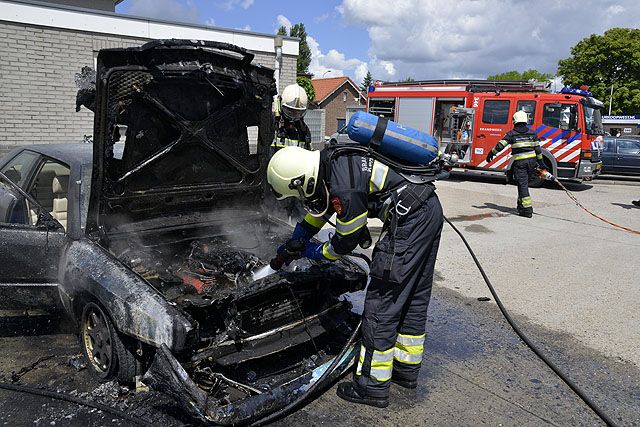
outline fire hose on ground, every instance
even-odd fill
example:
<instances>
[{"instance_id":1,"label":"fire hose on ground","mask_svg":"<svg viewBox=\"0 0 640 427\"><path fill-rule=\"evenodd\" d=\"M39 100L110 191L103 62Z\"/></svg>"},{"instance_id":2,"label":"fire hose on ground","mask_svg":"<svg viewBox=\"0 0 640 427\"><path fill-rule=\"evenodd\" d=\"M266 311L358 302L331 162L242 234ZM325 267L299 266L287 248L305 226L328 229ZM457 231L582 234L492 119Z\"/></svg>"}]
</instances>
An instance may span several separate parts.
<instances>
[{"instance_id":1,"label":"fire hose on ground","mask_svg":"<svg viewBox=\"0 0 640 427\"><path fill-rule=\"evenodd\" d=\"M608 416L575 384L525 336L506 310L472 249L463 235L451 222L447 217L443 218L461 238L483 278L502 314L519 338L579 397L601 419L609 426L616 426L612 419ZM283 408L258 421L254 422L251 426L261 426L276 420L288 414L293 410L297 408L308 399L327 376L331 374L344 355L355 341L360 331L362 320L360 320L353 333L337 356L326 370L306 392ZM0 383L0 388L50 397L96 408L141 425L152 425L139 418L135 418L117 409L60 393L51 392L30 387L18 386L4 383ZM626 228L610 222L592 213L579 203L573 194L554 178L552 178L569 196L576 204L595 217L617 227L640 234L638 231Z\"/></svg>"}]
</instances>

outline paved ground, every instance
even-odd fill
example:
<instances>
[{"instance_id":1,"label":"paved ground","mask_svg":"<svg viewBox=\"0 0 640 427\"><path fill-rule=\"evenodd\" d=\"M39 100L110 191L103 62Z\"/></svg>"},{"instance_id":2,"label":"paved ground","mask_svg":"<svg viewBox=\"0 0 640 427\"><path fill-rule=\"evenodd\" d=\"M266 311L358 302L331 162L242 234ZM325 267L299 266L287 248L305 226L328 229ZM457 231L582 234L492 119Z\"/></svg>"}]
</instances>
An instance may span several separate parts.
<instances>
[{"instance_id":1,"label":"paved ground","mask_svg":"<svg viewBox=\"0 0 640 427\"><path fill-rule=\"evenodd\" d=\"M553 185L531 191L536 213L531 220L514 215L516 187L503 184L503 177L461 173L437 185L446 216L465 234L504 304L529 337L620 426L640 426L640 338L638 330L640 292L638 275L640 236L613 227L590 216ZM393 386L390 407L386 410L354 406L335 397L335 387L275 425L375 425L440 426L485 425L529 426L548 425L604 425L513 333L492 301L477 300L490 294L460 239L446 223L436 270L436 280L427 329L427 338L419 388L412 392ZM82 366L75 337L67 331L35 324L29 336L11 336L11 323L5 318L0 330L0 380L6 380L26 367L33 367L21 373L21 382L112 403L155 424L169 426L188 424L162 396L130 396L111 383L97 388ZM61 402L0 390L0 425L129 425L115 417ZM640 229L640 210L629 202L640 197L640 181L614 176L585 185L566 184L587 208L611 221L635 229ZM36 363L42 356L52 356Z\"/></svg>"}]
</instances>

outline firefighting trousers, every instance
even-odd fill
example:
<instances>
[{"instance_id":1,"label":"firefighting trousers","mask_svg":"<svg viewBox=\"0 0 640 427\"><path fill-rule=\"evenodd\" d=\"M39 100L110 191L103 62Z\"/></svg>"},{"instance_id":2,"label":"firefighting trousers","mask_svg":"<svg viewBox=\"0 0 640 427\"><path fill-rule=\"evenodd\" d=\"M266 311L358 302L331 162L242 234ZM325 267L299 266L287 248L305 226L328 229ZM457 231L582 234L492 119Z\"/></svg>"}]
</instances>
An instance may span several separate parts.
<instances>
[{"instance_id":1,"label":"firefighting trousers","mask_svg":"<svg viewBox=\"0 0 640 427\"><path fill-rule=\"evenodd\" d=\"M514 172L513 175L517 185L518 191L517 209L521 213L533 213L532 203L529 191L529 182L535 173L537 162L536 158L529 158L525 159L517 160L513 163Z\"/></svg>"},{"instance_id":2,"label":"firefighting trousers","mask_svg":"<svg viewBox=\"0 0 640 427\"><path fill-rule=\"evenodd\" d=\"M354 387L361 395L382 398L388 397L391 377L407 380L416 380L421 366L428 306L431 294L434 270L443 224L443 211L437 196L433 194L414 212L400 218L395 235L395 243L392 248L390 231L378 242L374 250L370 274L371 280L367 288L363 316L361 349L353 382ZM385 276L385 266L391 257L390 271Z\"/></svg>"}]
</instances>

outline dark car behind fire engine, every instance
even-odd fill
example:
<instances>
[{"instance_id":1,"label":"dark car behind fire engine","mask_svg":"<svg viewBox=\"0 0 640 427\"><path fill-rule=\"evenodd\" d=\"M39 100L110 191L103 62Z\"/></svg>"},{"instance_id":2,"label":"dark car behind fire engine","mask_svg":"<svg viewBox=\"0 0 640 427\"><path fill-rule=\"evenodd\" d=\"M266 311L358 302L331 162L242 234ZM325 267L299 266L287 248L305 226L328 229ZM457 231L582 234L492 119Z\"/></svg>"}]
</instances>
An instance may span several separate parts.
<instances>
[{"instance_id":1,"label":"dark car behind fire engine","mask_svg":"<svg viewBox=\"0 0 640 427\"><path fill-rule=\"evenodd\" d=\"M342 294L365 287L367 271L348 259L331 264L298 260L283 272L254 281L251 271L265 264L290 233L290 226L267 215L262 205L267 152L273 133L271 110L273 70L251 64L253 55L235 46L213 42L166 40L150 42L139 48L103 50L99 53L95 93L84 91L81 102L95 112L94 143L19 149L0 162L0 256L2 263L0 305L59 307L78 323L81 344L93 375L102 380L113 378L130 383L137 377L150 387L170 394L191 415L218 424L234 424L255 420L280 409L302 395L314 384L353 334L358 319ZM330 382L347 369L356 353L352 346L324 382Z\"/></svg>"}]
</instances>

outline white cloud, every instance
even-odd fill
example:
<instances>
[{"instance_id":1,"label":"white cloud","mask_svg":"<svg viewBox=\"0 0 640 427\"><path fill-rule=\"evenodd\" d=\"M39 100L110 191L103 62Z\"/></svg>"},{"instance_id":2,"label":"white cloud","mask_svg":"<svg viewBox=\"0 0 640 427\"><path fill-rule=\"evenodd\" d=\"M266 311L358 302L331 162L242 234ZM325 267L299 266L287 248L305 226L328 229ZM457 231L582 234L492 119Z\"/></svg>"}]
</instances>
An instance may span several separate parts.
<instances>
[{"instance_id":1,"label":"white cloud","mask_svg":"<svg viewBox=\"0 0 640 427\"><path fill-rule=\"evenodd\" d=\"M128 13L132 15L183 22L198 23L200 16L200 11L198 7L194 5L193 1L187 0L186 4L182 4L176 0L130 0L129 5Z\"/></svg>"},{"instance_id":2,"label":"white cloud","mask_svg":"<svg viewBox=\"0 0 640 427\"><path fill-rule=\"evenodd\" d=\"M229 10L235 7L235 6L239 4L245 10L252 6L254 2L254 0L230 0L223 3L222 2L222 7Z\"/></svg>"},{"instance_id":3,"label":"white cloud","mask_svg":"<svg viewBox=\"0 0 640 427\"><path fill-rule=\"evenodd\" d=\"M322 15L315 18L314 17L314 22L318 23L326 21L328 19L329 15L330 14L326 13Z\"/></svg>"},{"instance_id":4,"label":"white cloud","mask_svg":"<svg viewBox=\"0 0 640 427\"><path fill-rule=\"evenodd\" d=\"M214 18L210 18L206 20L205 19L205 24L209 26L216 26Z\"/></svg>"},{"instance_id":5,"label":"white cloud","mask_svg":"<svg viewBox=\"0 0 640 427\"><path fill-rule=\"evenodd\" d=\"M530 69L555 74L559 60L570 57L570 48L593 33L600 34L612 27L636 28L640 18L640 11L636 0L585 0L581 2L558 0L539 0L535 2L518 0L460 0L444 3L439 0L378 0L373 7L370 0L343 0L336 9L348 25L366 28L371 41L368 51L370 68L374 79L386 79L411 77L416 79L445 78L485 78L490 75L513 70L523 71Z\"/></svg>"},{"instance_id":6,"label":"white cloud","mask_svg":"<svg viewBox=\"0 0 640 427\"><path fill-rule=\"evenodd\" d=\"M251 27L250 25L246 25L246 26L242 28L238 27L235 28L235 29L247 31L251 31Z\"/></svg>"},{"instance_id":7,"label":"white cloud","mask_svg":"<svg viewBox=\"0 0 640 427\"><path fill-rule=\"evenodd\" d=\"M313 37L307 36L307 43L310 49L312 56L311 62L308 70L313 74L315 78L330 77L339 77L347 75L351 77L357 85L360 85L366 74L368 69L368 64L358 59L353 58L349 59L342 53L332 48L325 54L320 50L319 45Z\"/></svg>"},{"instance_id":8,"label":"white cloud","mask_svg":"<svg viewBox=\"0 0 640 427\"><path fill-rule=\"evenodd\" d=\"M608 7L606 11L607 14L614 15L622 13L626 10L625 9L623 6L616 4Z\"/></svg>"},{"instance_id":9,"label":"white cloud","mask_svg":"<svg viewBox=\"0 0 640 427\"><path fill-rule=\"evenodd\" d=\"M290 30L292 26L292 25L291 21L284 16L282 15L278 15L277 18L277 26L275 30L276 33L278 29L283 26L286 28L288 34Z\"/></svg>"}]
</instances>

